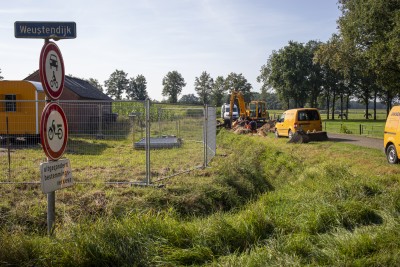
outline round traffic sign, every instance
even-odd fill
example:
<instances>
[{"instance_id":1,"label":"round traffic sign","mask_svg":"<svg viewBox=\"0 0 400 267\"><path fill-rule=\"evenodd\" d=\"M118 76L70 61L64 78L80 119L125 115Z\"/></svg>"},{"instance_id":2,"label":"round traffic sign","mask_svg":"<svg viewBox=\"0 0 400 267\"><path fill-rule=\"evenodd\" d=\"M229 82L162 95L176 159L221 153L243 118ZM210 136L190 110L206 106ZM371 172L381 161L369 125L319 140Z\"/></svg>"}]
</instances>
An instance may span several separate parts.
<instances>
[{"instance_id":1,"label":"round traffic sign","mask_svg":"<svg viewBox=\"0 0 400 267\"><path fill-rule=\"evenodd\" d=\"M45 107L42 113L41 119L40 132L41 143L46 156L53 160L59 159L63 154L65 150L67 144L68 136L68 125L66 117L64 112L58 104L54 103L48 103Z\"/></svg>"},{"instance_id":2,"label":"round traffic sign","mask_svg":"<svg viewBox=\"0 0 400 267\"><path fill-rule=\"evenodd\" d=\"M64 64L62 56L60 51L57 45L53 42L46 42L42 48L40 58L39 70L41 81L46 94L49 98L55 100L59 98L62 92L64 86L65 74Z\"/></svg>"}]
</instances>

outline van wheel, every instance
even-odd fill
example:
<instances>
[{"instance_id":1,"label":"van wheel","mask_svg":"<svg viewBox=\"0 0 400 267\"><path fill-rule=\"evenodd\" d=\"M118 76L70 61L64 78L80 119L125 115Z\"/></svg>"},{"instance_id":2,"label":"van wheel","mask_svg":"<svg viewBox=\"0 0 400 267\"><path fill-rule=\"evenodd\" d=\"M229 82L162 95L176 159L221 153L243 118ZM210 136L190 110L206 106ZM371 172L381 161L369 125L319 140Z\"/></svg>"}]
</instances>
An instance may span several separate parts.
<instances>
[{"instance_id":1,"label":"van wheel","mask_svg":"<svg viewBox=\"0 0 400 267\"><path fill-rule=\"evenodd\" d=\"M293 133L290 129L288 132L288 136L289 140L291 140L293 136Z\"/></svg>"},{"instance_id":2,"label":"van wheel","mask_svg":"<svg viewBox=\"0 0 400 267\"><path fill-rule=\"evenodd\" d=\"M396 150L395 146L392 143L391 146L390 144L386 150L386 153L387 159L390 164L397 164L399 161Z\"/></svg>"},{"instance_id":3,"label":"van wheel","mask_svg":"<svg viewBox=\"0 0 400 267\"><path fill-rule=\"evenodd\" d=\"M276 128L274 134L275 132L275 138L279 138L280 137L277 129Z\"/></svg>"}]
</instances>

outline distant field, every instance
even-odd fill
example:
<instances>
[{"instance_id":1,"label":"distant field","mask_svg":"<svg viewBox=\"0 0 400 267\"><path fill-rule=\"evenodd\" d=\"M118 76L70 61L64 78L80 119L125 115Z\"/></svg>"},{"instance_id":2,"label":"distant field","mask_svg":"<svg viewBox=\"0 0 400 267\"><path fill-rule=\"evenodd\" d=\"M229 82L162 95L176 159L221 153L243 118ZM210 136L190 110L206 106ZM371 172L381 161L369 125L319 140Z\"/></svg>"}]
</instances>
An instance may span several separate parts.
<instances>
[{"instance_id":1,"label":"distant field","mask_svg":"<svg viewBox=\"0 0 400 267\"><path fill-rule=\"evenodd\" d=\"M339 117L339 113L335 113L335 116L333 120L331 119L327 120L326 117L327 116L324 110L320 111L323 123L323 130L334 133L341 133L361 135L378 138L383 138L384 127L386 120L386 110L381 109L377 110L377 120L373 120L373 110L370 110L371 117L367 120L364 116L364 110L354 109L350 109L348 115L348 119L343 119ZM270 110L270 118L275 119L285 111L281 110Z\"/></svg>"}]
</instances>

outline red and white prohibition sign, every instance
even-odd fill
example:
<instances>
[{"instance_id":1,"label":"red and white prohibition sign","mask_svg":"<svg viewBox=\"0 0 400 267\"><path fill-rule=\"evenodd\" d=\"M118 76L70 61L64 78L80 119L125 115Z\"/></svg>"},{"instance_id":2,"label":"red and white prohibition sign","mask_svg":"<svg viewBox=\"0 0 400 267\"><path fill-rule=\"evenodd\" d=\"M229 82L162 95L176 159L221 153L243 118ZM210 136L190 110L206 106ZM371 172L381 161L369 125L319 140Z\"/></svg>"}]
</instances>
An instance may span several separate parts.
<instances>
[{"instance_id":1,"label":"red and white prohibition sign","mask_svg":"<svg viewBox=\"0 0 400 267\"><path fill-rule=\"evenodd\" d=\"M68 136L68 125L66 117L64 112L60 106L56 103L53 102L46 105L42 113L41 119L40 132L41 143L46 156L52 160L58 160L63 154L65 150L67 144Z\"/></svg>"},{"instance_id":2,"label":"red and white prohibition sign","mask_svg":"<svg viewBox=\"0 0 400 267\"><path fill-rule=\"evenodd\" d=\"M46 94L50 99L56 100L60 97L63 90L65 77L65 73L64 64L61 52L57 45L53 42L46 42L42 48L40 56L39 71L42 84Z\"/></svg>"}]
</instances>

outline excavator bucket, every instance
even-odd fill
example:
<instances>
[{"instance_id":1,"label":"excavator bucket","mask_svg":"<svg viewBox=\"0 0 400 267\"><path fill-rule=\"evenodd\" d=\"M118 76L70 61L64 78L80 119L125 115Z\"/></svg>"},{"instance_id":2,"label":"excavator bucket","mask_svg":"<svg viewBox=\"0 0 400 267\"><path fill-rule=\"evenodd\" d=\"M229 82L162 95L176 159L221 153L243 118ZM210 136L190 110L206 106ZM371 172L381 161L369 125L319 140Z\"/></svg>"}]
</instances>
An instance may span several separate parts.
<instances>
[{"instance_id":1,"label":"excavator bucket","mask_svg":"<svg viewBox=\"0 0 400 267\"><path fill-rule=\"evenodd\" d=\"M294 133L292 137L289 141L289 143L307 143L313 141L327 141L328 139L327 132L323 131L310 132L298 131Z\"/></svg>"}]
</instances>

